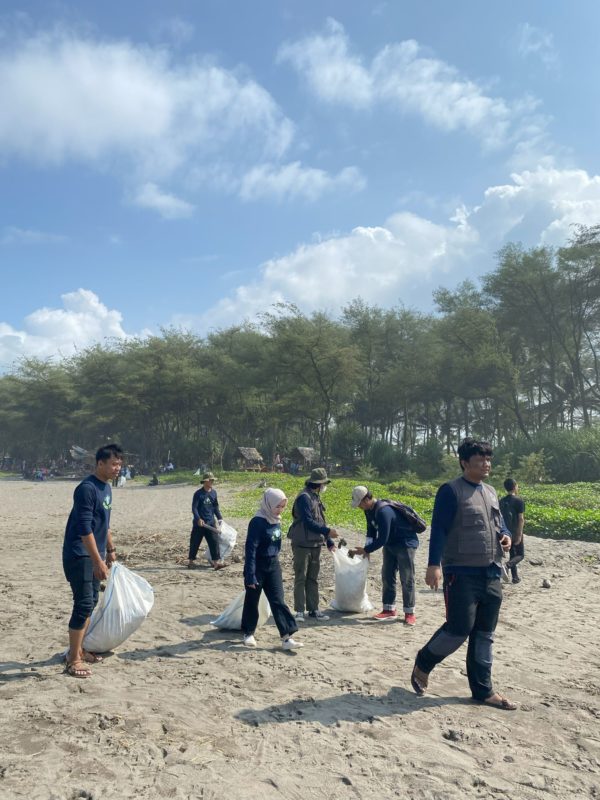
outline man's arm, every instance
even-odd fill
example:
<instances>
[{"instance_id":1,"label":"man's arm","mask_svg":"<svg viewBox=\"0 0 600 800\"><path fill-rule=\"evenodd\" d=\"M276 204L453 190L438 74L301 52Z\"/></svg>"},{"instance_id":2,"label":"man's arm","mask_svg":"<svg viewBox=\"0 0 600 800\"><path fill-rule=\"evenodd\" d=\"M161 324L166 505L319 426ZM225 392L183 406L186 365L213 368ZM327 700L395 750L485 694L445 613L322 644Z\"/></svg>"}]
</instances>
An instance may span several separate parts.
<instances>
[{"instance_id":1,"label":"man's arm","mask_svg":"<svg viewBox=\"0 0 600 800\"><path fill-rule=\"evenodd\" d=\"M108 576L109 572L107 564L103 561L97 548L96 542L93 533L91 532L88 534L81 537L82 544L92 560L94 577L98 580L105 580Z\"/></svg>"},{"instance_id":2,"label":"man's arm","mask_svg":"<svg viewBox=\"0 0 600 800\"><path fill-rule=\"evenodd\" d=\"M199 508L200 494L201 490L197 490L193 495L192 504L192 512L193 516L194 524L201 525L202 523L199 512Z\"/></svg>"},{"instance_id":3,"label":"man's arm","mask_svg":"<svg viewBox=\"0 0 600 800\"><path fill-rule=\"evenodd\" d=\"M116 549L113 543L112 532L109 527L107 534L107 551L106 561L107 565L110 565L116 561Z\"/></svg>"},{"instance_id":4,"label":"man's arm","mask_svg":"<svg viewBox=\"0 0 600 800\"><path fill-rule=\"evenodd\" d=\"M437 590L441 582L442 572L440 567L442 555L445 547L447 535L458 509L458 502L453 489L449 484L443 484L438 490L434 503L429 549L428 565L425 578L426 584L431 588Z\"/></svg>"},{"instance_id":5,"label":"man's arm","mask_svg":"<svg viewBox=\"0 0 600 800\"><path fill-rule=\"evenodd\" d=\"M368 554L376 551L384 546L388 541L393 523L395 519L395 513L390 506L385 506L376 512L377 534L376 539L370 544L365 546L364 551Z\"/></svg>"}]
</instances>

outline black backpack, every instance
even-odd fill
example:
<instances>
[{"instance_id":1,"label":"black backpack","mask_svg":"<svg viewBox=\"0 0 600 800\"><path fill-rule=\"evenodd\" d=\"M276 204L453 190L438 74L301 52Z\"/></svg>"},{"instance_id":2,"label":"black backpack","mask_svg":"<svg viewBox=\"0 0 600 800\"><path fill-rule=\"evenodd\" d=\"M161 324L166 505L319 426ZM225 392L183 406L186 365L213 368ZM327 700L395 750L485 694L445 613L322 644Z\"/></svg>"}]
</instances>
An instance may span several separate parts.
<instances>
[{"instance_id":1,"label":"black backpack","mask_svg":"<svg viewBox=\"0 0 600 800\"><path fill-rule=\"evenodd\" d=\"M380 507L385 506L392 507L397 514L417 533L421 533L425 531L427 527L427 524L413 508L399 501L391 500L380 500Z\"/></svg>"},{"instance_id":2,"label":"black backpack","mask_svg":"<svg viewBox=\"0 0 600 800\"><path fill-rule=\"evenodd\" d=\"M517 528L518 518L511 500L512 495L506 495L500 499L499 504L500 510L506 526L511 533L515 532Z\"/></svg>"}]
</instances>

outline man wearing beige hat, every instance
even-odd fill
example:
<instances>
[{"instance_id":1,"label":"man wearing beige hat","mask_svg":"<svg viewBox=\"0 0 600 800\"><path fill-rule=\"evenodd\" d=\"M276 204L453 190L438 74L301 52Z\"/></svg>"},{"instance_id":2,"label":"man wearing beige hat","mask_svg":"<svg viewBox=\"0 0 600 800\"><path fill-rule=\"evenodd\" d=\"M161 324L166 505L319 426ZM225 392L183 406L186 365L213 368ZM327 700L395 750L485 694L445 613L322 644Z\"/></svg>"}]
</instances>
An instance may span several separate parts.
<instances>
[{"instance_id":1,"label":"man wearing beige hat","mask_svg":"<svg viewBox=\"0 0 600 800\"><path fill-rule=\"evenodd\" d=\"M417 531L424 529L426 523L417 524L418 515L409 507L395 501L379 500L373 496L366 486L357 486L353 488L351 505L364 511L367 524L367 536L364 547L356 547L350 552L368 557L372 553L381 548L383 549L382 579L382 611L373 618L378 621L393 621L397 619L396 600L397 573L402 587L404 623L411 626L416 623L415 610L415 572L414 559L418 544Z\"/></svg>"},{"instance_id":2,"label":"man wearing beige hat","mask_svg":"<svg viewBox=\"0 0 600 800\"><path fill-rule=\"evenodd\" d=\"M212 565L216 570L225 566L220 557L218 533L222 523L222 517L219 507L217 494L213 487L216 478L212 472L208 471L202 475L202 486L194 493L192 502L193 526L190 537L188 568L192 569L196 568L195 561L202 539L206 539L210 553Z\"/></svg>"},{"instance_id":3,"label":"man wearing beige hat","mask_svg":"<svg viewBox=\"0 0 600 800\"><path fill-rule=\"evenodd\" d=\"M293 522L287 535L291 540L293 553L295 617L298 622L304 622L306 609L309 618L319 621L324 621L330 618L319 610L319 589L318 580L320 569L320 556L322 547L325 543L330 551L335 549L334 539L338 536L337 530L326 526L325 509L321 499L330 481L324 468L314 468L305 483L305 487L296 498L292 510Z\"/></svg>"}]
</instances>

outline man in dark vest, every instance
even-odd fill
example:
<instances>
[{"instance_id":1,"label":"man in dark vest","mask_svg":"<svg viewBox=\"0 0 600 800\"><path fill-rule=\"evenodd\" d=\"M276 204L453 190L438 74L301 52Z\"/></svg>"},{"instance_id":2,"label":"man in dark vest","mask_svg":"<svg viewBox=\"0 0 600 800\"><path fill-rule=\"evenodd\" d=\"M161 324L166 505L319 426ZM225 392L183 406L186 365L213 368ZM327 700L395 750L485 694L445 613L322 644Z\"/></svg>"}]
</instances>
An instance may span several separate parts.
<instances>
[{"instance_id":1,"label":"man in dark vest","mask_svg":"<svg viewBox=\"0 0 600 800\"><path fill-rule=\"evenodd\" d=\"M412 687L419 696L427 690L429 675L436 665L453 653L468 639L466 664L469 684L474 701L506 710L515 710L517 706L494 690L491 677L493 640L502 600L501 569L503 551L510 549L511 539L500 512L498 498L494 489L483 482L490 474L492 451L489 443L468 438L459 445L458 453L462 476L441 486L436 495L432 521L428 564L425 579L430 588L437 590L443 575L443 584L446 607L446 621L418 653L411 678Z\"/></svg>"},{"instance_id":2,"label":"man in dark vest","mask_svg":"<svg viewBox=\"0 0 600 800\"><path fill-rule=\"evenodd\" d=\"M309 617L319 621L324 621L330 618L319 610L319 591L318 578L320 570L320 556L322 547L325 543L330 551L336 548L333 540L338 536L337 530L327 526L325 519L325 508L320 497L330 482L324 468L315 468L305 483L305 487L296 498L292 510L293 522L288 534L292 544L294 576L294 593L295 615L297 622L303 622L306 608Z\"/></svg>"},{"instance_id":3,"label":"man in dark vest","mask_svg":"<svg viewBox=\"0 0 600 800\"><path fill-rule=\"evenodd\" d=\"M512 583L517 584L521 580L518 574L517 566L524 558L524 544L523 537L525 504L522 498L518 496L519 487L513 478L507 478L504 482L504 487L508 495L500 499L500 509L504 520L511 534L510 560L506 563L506 569L510 569L512 576ZM507 574L505 580L509 580Z\"/></svg>"}]
</instances>

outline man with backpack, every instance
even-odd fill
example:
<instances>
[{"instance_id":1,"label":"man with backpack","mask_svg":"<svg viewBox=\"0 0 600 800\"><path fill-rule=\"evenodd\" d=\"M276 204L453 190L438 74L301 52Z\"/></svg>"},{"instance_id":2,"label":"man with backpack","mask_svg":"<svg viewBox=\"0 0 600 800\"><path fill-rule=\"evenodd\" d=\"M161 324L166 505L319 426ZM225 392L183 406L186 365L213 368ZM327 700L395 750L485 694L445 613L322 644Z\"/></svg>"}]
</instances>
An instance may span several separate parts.
<instances>
[{"instance_id":1,"label":"man with backpack","mask_svg":"<svg viewBox=\"0 0 600 800\"><path fill-rule=\"evenodd\" d=\"M415 609L415 570L414 561L416 550L419 544L417 534L426 530L426 523L410 507L396 501L375 498L366 486L357 486L353 488L351 504L353 508L361 508L365 514L367 525L367 536L364 547L356 547L349 553L367 556L383 547L382 582L383 586L382 599L382 611L375 615L374 619L381 622L397 620L396 599L397 574L399 574L402 588L404 620L405 624L412 626L416 624Z\"/></svg>"},{"instance_id":2,"label":"man with backpack","mask_svg":"<svg viewBox=\"0 0 600 800\"><path fill-rule=\"evenodd\" d=\"M500 499L500 509L506 525L512 535L512 541L506 568L511 570L513 584L519 583L521 579L518 575L517 565L524 559L524 543L523 536L525 503L518 495L518 485L513 478L507 478L504 482L504 488L508 494Z\"/></svg>"}]
</instances>

